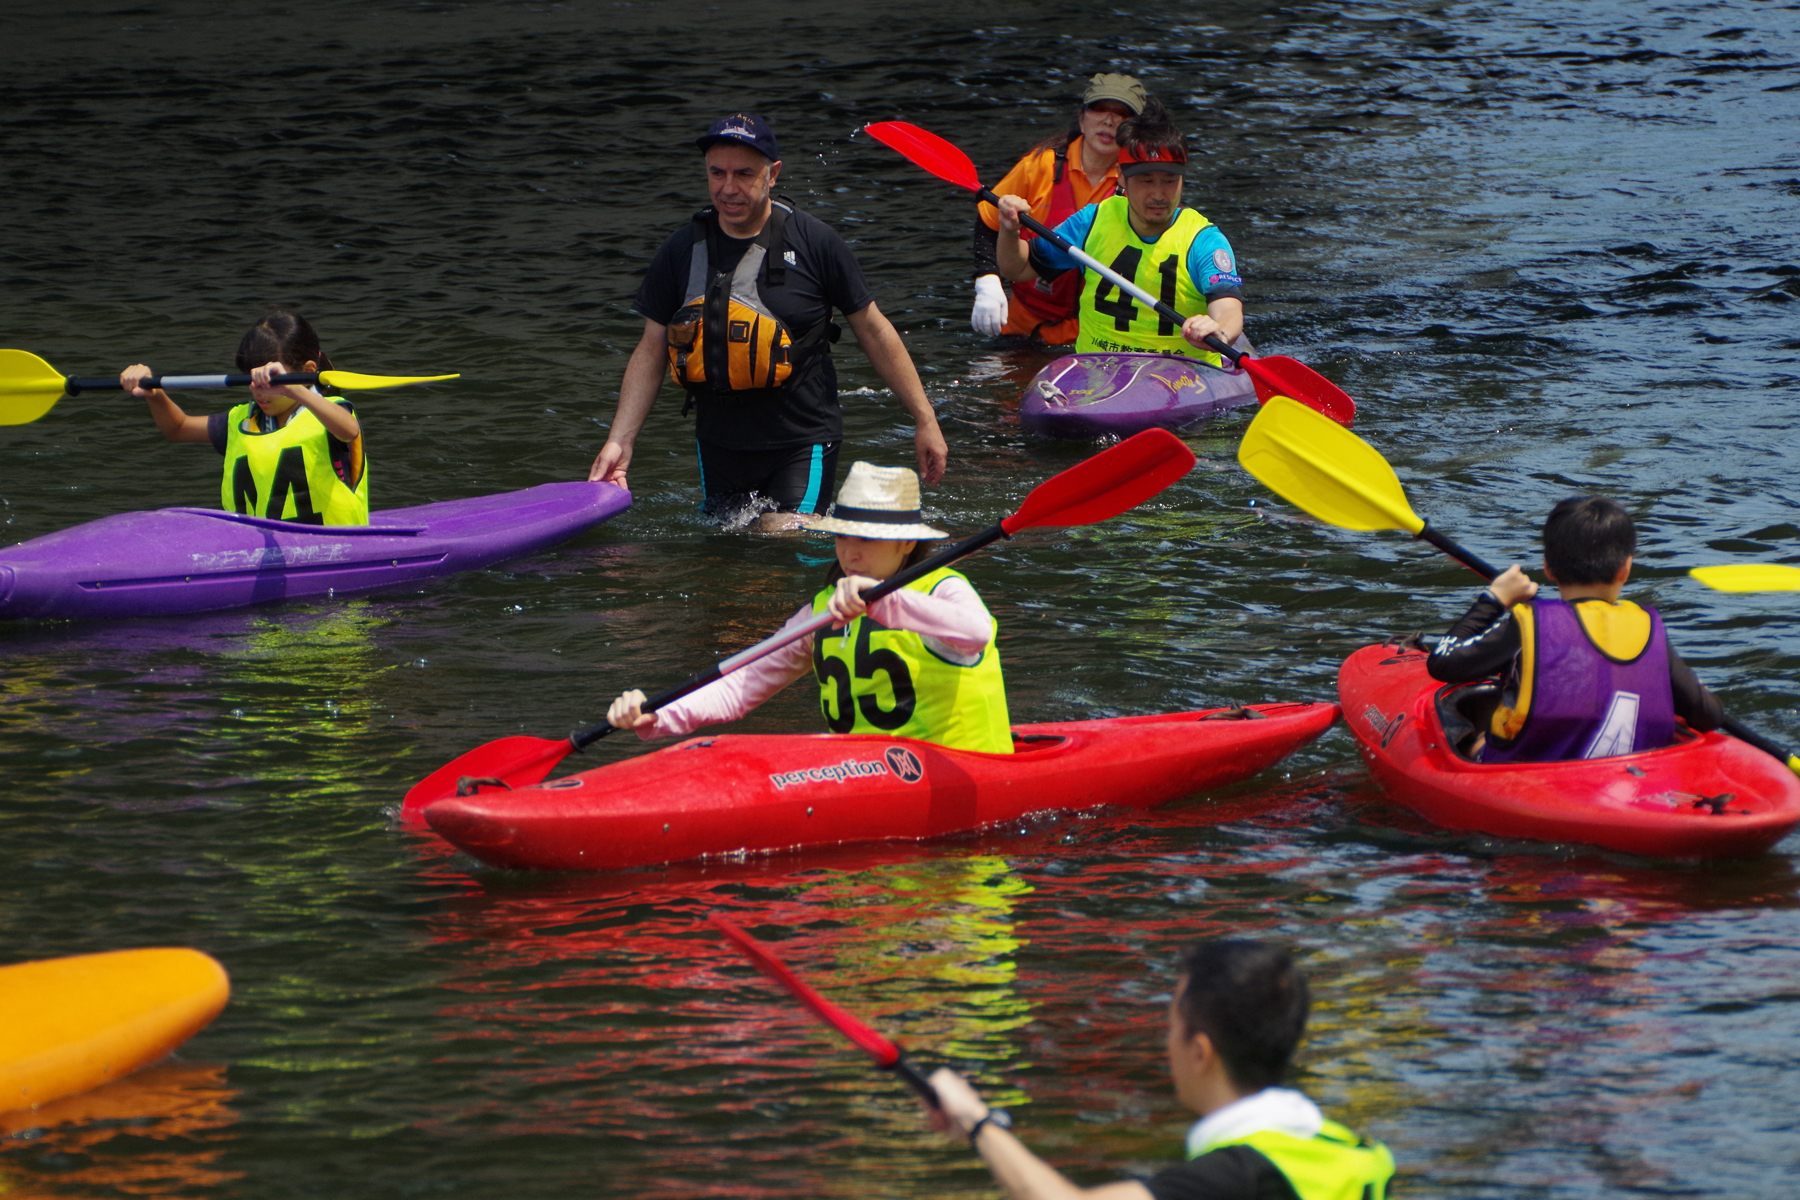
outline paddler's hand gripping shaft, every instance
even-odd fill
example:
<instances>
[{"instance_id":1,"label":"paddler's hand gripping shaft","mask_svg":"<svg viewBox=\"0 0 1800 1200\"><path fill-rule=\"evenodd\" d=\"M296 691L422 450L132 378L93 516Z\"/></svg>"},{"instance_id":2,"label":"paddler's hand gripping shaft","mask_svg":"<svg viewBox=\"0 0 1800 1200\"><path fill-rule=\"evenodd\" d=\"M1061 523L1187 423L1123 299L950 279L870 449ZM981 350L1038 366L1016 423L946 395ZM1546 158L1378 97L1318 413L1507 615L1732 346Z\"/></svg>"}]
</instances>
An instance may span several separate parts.
<instances>
[{"instance_id":1,"label":"paddler's hand gripping shaft","mask_svg":"<svg viewBox=\"0 0 1800 1200\"><path fill-rule=\"evenodd\" d=\"M688 695L768 654L816 633L833 624L835 619L828 613L822 613L798 628L781 632L734 655L645 700L641 707L642 713L650 713ZM871 603L997 540L1011 536L1002 522L947 548L859 593L864 603ZM571 732L568 740L577 752L615 731L616 727L605 720ZM915 1086L929 1089L929 1085L915 1073L906 1079Z\"/></svg>"}]
</instances>

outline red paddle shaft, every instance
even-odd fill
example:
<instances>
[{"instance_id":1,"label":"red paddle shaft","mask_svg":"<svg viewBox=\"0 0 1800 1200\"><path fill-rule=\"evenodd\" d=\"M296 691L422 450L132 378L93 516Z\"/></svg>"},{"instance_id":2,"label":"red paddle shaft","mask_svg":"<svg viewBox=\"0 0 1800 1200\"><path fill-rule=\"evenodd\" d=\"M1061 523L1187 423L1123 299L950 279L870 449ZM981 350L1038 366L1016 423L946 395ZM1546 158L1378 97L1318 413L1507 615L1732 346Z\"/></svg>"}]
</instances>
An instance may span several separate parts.
<instances>
[{"instance_id":1,"label":"red paddle shaft","mask_svg":"<svg viewBox=\"0 0 1800 1200\"><path fill-rule=\"evenodd\" d=\"M934 1109L941 1105L931 1084L905 1058L897 1044L824 998L745 931L715 915L708 914L707 920L724 933L759 970L779 984L823 1021L870 1055L879 1069L893 1071L910 1086Z\"/></svg>"}]
</instances>

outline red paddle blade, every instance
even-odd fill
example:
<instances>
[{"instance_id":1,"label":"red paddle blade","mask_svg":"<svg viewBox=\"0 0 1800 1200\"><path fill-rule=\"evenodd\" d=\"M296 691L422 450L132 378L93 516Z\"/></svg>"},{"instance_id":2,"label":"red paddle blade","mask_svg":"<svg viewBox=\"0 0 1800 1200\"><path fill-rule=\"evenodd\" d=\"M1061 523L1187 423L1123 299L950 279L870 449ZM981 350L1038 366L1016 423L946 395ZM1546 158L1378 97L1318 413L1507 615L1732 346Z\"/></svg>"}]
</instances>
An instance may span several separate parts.
<instances>
[{"instance_id":1,"label":"red paddle blade","mask_svg":"<svg viewBox=\"0 0 1800 1200\"><path fill-rule=\"evenodd\" d=\"M436 800L455 796L460 779L499 779L510 787L525 787L541 781L556 764L575 748L568 739L549 740L520 735L495 740L462 755L428 775L407 792L402 805L402 820L419 821L425 807Z\"/></svg>"},{"instance_id":2,"label":"red paddle blade","mask_svg":"<svg viewBox=\"0 0 1800 1200\"><path fill-rule=\"evenodd\" d=\"M1029 527L1082 525L1102 521L1134 507L1157 494L1189 472L1197 460L1189 448L1172 432L1161 428L1144 431L1050 478L1032 491L1014 514L1000 523L1009 536Z\"/></svg>"},{"instance_id":3,"label":"red paddle blade","mask_svg":"<svg viewBox=\"0 0 1800 1200\"><path fill-rule=\"evenodd\" d=\"M973 162L959 148L940 137L912 124L899 121L890 121L868 124L864 130L872 137L900 153L914 163L942 179L970 191L979 191L982 186Z\"/></svg>"},{"instance_id":4,"label":"red paddle blade","mask_svg":"<svg viewBox=\"0 0 1800 1200\"><path fill-rule=\"evenodd\" d=\"M810 1009L818 1017L873 1057L878 1067L893 1068L902 1057L899 1047L881 1034L825 999L747 933L715 915L708 914L707 920L723 932L755 966Z\"/></svg>"},{"instance_id":5,"label":"red paddle blade","mask_svg":"<svg viewBox=\"0 0 1800 1200\"><path fill-rule=\"evenodd\" d=\"M1245 356L1239 365L1250 374L1260 403L1266 403L1276 395L1286 395L1346 426L1352 425L1357 405L1349 395L1305 364L1286 356L1253 357Z\"/></svg>"}]
</instances>

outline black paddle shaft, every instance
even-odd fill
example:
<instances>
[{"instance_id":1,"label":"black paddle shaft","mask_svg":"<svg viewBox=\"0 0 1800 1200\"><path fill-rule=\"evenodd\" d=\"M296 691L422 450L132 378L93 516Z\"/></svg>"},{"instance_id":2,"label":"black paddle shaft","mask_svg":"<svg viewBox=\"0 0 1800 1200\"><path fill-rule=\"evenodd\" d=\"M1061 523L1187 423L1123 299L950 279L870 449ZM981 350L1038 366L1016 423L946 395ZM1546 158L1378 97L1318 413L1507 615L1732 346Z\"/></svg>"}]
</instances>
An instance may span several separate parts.
<instances>
[{"instance_id":1,"label":"black paddle shaft","mask_svg":"<svg viewBox=\"0 0 1800 1200\"><path fill-rule=\"evenodd\" d=\"M1468 568L1490 584L1502 573L1481 558L1439 532L1427 522L1415 536L1417 539L1425 541Z\"/></svg>"},{"instance_id":2,"label":"black paddle shaft","mask_svg":"<svg viewBox=\"0 0 1800 1200\"><path fill-rule=\"evenodd\" d=\"M1059 248L1080 258L1084 256L1098 267L1103 265L1075 247L1065 238L1027 213L1020 213L1020 220L1022 225ZM1244 355L1215 335L1208 335L1204 340L1208 347L1229 359L1235 367ZM1179 327L1187 319L1165 302L1154 300L1149 302L1157 314ZM998 207L1001 198L990 189L983 187L977 193L977 198Z\"/></svg>"},{"instance_id":3,"label":"black paddle shaft","mask_svg":"<svg viewBox=\"0 0 1800 1200\"><path fill-rule=\"evenodd\" d=\"M905 1057L901 1057L890 1066L881 1069L892 1071L907 1084L934 1110L941 1109L941 1103L933 1086Z\"/></svg>"},{"instance_id":4,"label":"black paddle shaft","mask_svg":"<svg viewBox=\"0 0 1800 1200\"><path fill-rule=\"evenodd\" d=\"M139 378L137 386L154 389L163 388L165 379L174 387L203 387L212 388L249 386L253 377L248 373L200 376L155 375ZM87 391L118 391L126 390L118 378L79 378L70 376L65 379L66 394L72 397ZM319 381L320 372L278 374L270 378L271 386L298 385L312 386Z\"/></svg>"},{"instance_id":5,"label":"black paddle shaft","mask_svg":"<svg viewBox=\"0 0 1800 1200\"><path fill-rule=\"evenodd\" d=\"M899 572L859 594L866 603L871 603L993 542L1010 536L1001 523L944 549L913 566ZM715 681L750 660L735 655L691 676L686 680L647 699L642 706L643 713L653 712ZM613 732L617 728L608 721L602 721L572 732L568 739L578 752ZM774 645L760 644L750 650L774 651L787 642L770 639Z\"/></svg>"}]
</instances>

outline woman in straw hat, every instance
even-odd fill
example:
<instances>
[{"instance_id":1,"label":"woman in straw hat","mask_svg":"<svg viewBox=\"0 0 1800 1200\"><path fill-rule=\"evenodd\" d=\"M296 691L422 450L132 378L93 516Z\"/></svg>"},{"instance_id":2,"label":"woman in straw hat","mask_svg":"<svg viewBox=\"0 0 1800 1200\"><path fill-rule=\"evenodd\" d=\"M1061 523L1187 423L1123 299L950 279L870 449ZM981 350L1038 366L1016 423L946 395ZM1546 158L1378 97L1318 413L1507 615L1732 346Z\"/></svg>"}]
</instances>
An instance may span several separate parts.
<instances>
[{"instance_id":1,"label":"woman in straw hat","mask_svg":"<svg viewBox=\"0 0 1800 1200\"><path fill-rule=\"evenodd\" d=\"M609 708L608 721L645 739L684 735L701 726L737 720L810 670L819 681L821 710L831 732L913 737L964 750L1011 753L1012 745L994 620L965 576L943 567L867 605L859 594L928 555L919 541L947 536L921 521L918 478L914 470L853 463L829 515L808 518L807 528L836 535L836 561L820 591L788 621L794 628L827 611L842 632L805 637L652 713L643 713L644 692L634 689L619 696Z\"/></svg>"}]
</instances>

